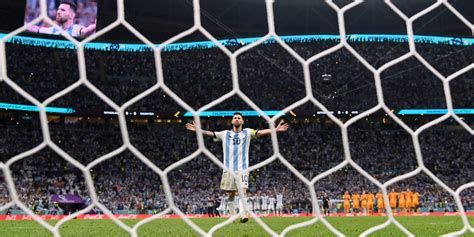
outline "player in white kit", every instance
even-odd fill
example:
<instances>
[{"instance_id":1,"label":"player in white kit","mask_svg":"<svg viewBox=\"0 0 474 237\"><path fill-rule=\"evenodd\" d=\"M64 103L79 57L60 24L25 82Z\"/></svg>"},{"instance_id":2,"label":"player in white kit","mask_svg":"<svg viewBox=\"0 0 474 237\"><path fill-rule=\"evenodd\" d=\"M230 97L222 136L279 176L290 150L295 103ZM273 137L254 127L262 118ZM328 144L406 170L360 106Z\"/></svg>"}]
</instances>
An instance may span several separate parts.
<instances>
[{"instance_id":1,"label":"player in white kit","mask_svg":"<svg viewBox=\"0 0 474 237\"><path fill-rule=\"evenodd\" d=\"M258 191L255 197L255 207L256 211L260 214L262 213L261 202L261 193L262 192Z\"/></svg>"},{"instance_id":2,"label":"player in white kit","mask_svg":"<svg viewBox=\"0 0 474 237\"><path fill-rule=\"evenodd\" d=\"M235 213L232 203L235 198L237 190L237 183L238 181L245 195L247 193L249 172L248 173L249 163L249 151L251 139L271 135L271 129L256 130L247 128L243 129L244 119L241 113L235 112L232 118L232 129L218 132L203 130L202 131L205 136L214 137L217 141L222 141L224 161L223 163L226 168L223 172L220 188L228 193L228 200L230 215L234 215ZM239 202L239 207L241 219L241 222L244 223L248 221L247 215L244 211L243 202ZM283 122L282 119L276 128L276 132L282 132L287 131L289 125ZM186 129L196 132L196 127L194 122L186 124ZM237 181L231 174L228 170L234 172L237 177Z\"/></svg>"},{"instance_id":3,"label":"player in white kit","mask_svg":"<svg viewBox=\"0 0 474 237\"><path fill-rule=\"evenodd\" d=\"M223 196L220 197L220 204L218 210L221 215L225 214L225 212L227 209L227 197L223 195Z\"/></svg>"},{"instance_id":4,"label":"player in white kit","mask_svg":"<svg viewBox=\"0 0 474 237\"><path fill-rule=\"evenodd\" d=\"M259 206L257 198L257 194L255 194L251 196L251 200L253 204L253 212L256 213L258 212Z\"/></svg>"},{"instance_id":5,"label":"player in white kit","mask_svg":"<svg viewBox=\"0 0 474 237\"><path fill-rule=\"evenodd\" d=\"M250 194L249 196L248 194L247 199L248 210L252 212L254 211L253 199Z\"/></svg>"},{"instance_id":6,"label":"player in white kit","mask_svg":"<svg viewBox=\"0 0 474 237\"><path fill-rule=\"evenodd\" d=\"M265 193L264 192L262 197L261 201L262 199L262 203L261 205L263 214L267 214L268 212L268 202L269 198L267 194Z\"/></svg>"},{"instance_id":7,"label":"player in white kit","mask_svg":"<svg viewBox=\"0 0 474 237\"><path fill-rule=\"evenodd\" d=\"M276 189L275 188L276 198L276 214L278 215L282 215L283 211L283 195L285 188L283 188L283 192L280 193L276 191Z\"/></svg>"},{"instance_id":8,"label":"player in white kit","mask_svg":"<svg viewBox=\"0 0 474 237\"><path fill-rule=\"evenodd\" d=\"M268 200L268 206L269 214L275 214L275 204L276 200L273 194L272 193Z\"/></svg>"}]
</instances>

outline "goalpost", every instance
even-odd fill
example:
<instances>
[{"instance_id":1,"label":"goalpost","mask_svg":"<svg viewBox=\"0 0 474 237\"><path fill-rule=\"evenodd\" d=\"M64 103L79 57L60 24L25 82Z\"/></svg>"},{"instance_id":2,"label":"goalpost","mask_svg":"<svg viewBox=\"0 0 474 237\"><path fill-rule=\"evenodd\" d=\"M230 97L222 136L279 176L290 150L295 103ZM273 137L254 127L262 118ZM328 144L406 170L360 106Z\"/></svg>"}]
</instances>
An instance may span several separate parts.
<instances>
[{"instance_id":1,"label":"goalpost","mask_svg":"<svg viewBox=\"0 0 474 237\"><path fill-rule=\"evenodd\" d=\"M237 60L238 56L270 39L274 40L297 60L303 66L306 95L303 99L292 104L273 117L267 115L238 88L234 88L233 93L242 96L246 103L267 121L272 130L271 139L275 154L270 158L258 164L252 164L251 171L278 160L290 169L309 188L313 205L314 219L287 227L283 232L277 233L252 213L252 217L265 231L274 236L287 234L291 230L311 225L319 221L335 234L339 236L344 235L323 217L318 204L314 184L345 166L351 166L382 190L385 204L389 203L387 187L397 182L424 172L454 197L464 225L461 230L446 235L459 235L474 230L470 225L459 195L466 189L474 187L474 183L468 183L453 191L424 166L418 135L424 130L451 117L472 134L472 129L454 112L451 93L449 87L450 81L474 68L474 63L447 77L440 74L416 51L413 30L413 21L442 5L446 7L474 32L474 26L446 0L439 0L414 16L408 17L389 0L385 0L386 4L405 21L410 52L385 64L379 68L374 68L347 43L344 15L347 11L363 2L362 0L356 0L341 8L330 0L325 1L337 13L340 39L340 43L306 60L298 54L275 33L273 0L266 0L268 33L258 40L241 48L234 52L229 51L201 25L200 0L193 0L194 26L165 41L157 47L125 20L124 0L117 0L118 16L117 20L80 42L61 30L62 35L76 46L80 79L72 85L41 102L30 95L8 77L5 44L8 40L24 31L29 27L43 20L57 27L56 23L47 17L46 0L40 0L41 13L38 18L0 39L0 82L5 83L40 109L40 119L44 140L40 145L15 157L4 163L0 163L0 170L5 176L11 202L0 208L0 212L16 205L55 236L60 236L59 229L63 224L81 214L88 213L95 205L118 225L132 236L138 236L137 231L139 227L172 211L176 213L193 229L202 236L210 236L239 217L235 216L222 223L215 226L207 232L192 222L171 202L173 198L167 176L168 172L160 169L144 156L140 155L128 140L124 141L124 146L96 160L96 163L111 157L128 148L161 178L164 191L168 201L168 208L150 218L140 221L131 228L112 215L111 211L99 202L92 180L90 169L91 165L84 165L73 159L51 141L49 127L45 108L55 100L67 94L82 85L88 88L117 112L122 136L129 138L125 116L126 108L158 89L162 89L167 93L181 106L192 113L197 126L197 136L199 151L184 160L188 160L197 156L199 152L204 154L222 169L226 169L220 160L211 153L204 145L199 113L205 111L231 96L222 97L211 102L198 110L193 109L170 91L164 82L161 53L165 47L195 32L200 32L210 40L231 59L232 80L236 86L239 82ZM47 223L34 213L20 200L12 178L11 166L14 162L38 152L45 147L49 147L82 172L85 178L92 205L61 220L54 225ZM85 56L85 45L121 24L153 50L157 69L158 83L121 106L117 105L103 94L87 78ZM307 102L312 103L324 112L342 131L345 161L309 180L291 166L280 153L275 128L276 121L286 113ZM380 182L371 176L351 159L349 149L348 126L378 110L383 110L412 136L419 168L411 172L397 177L385 183ZM376 106L365 112L353 117L346 122L342 122L328 111L311 93L310 68L311 63L342 48L347 50L374 74L378 102ZM442 82L447 101L448 113L416 130L409 128L387 107L383 99L381 77L382 71L410 57L415 57ZM406 234L412 236L413 234L395 219L391 209L387 208L388 220L384 223L366 230L361 236L366 236L393 224ZM171 166L171 170L186 161L179 161ZM239 196L243 197L243 190L239 186Z\"/></svg>"}]
</instances>

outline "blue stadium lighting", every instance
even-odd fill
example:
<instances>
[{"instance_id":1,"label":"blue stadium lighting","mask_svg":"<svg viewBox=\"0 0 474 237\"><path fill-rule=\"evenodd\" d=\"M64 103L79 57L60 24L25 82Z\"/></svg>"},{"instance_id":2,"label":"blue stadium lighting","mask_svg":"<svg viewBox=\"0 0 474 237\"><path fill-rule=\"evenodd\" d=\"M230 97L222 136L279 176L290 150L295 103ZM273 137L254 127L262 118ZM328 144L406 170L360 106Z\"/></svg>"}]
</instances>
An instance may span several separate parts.
<instances>
[{"instance_id":1,"label":"blue stadium lighting","mask_svg":"<svg viewBox=\"0 0 474 237\"><path fill-rule=\"evenodd\" d=\"M10 110L27 111L31 111L38 112L39 110L40 109L36 106L28 105L15 104L5 103L0 103L0 109ZM71 108L51 107L46 107L45 110L50 113L54 113L71 114L75 113L75 110Z\"/></svg>"},{"instance_id":2,"label":"blue stadium lighting","mask_svg":"<svg viewBox=\"0 0 474 237\"><path fill-rule=\"evenodd\" d=\"M246 110L248 111L205 111L200 113L201 118L202 117L226 117L233 116L235 112L239 112L245 117L251 117L260 116L260 114L256 111L250 111ZM261 111L263 112L268 116L274 116L281 112L282 111L276 110L269 110L265 111ZM186 112L183 117L191 117L193 116L191 112Z\"/></svg>"},{"instance_id":3,"label":"blue stadium lighting","mask_svg":"<svg viewBox=\"0 0 474 237\"><path fill-rule=\"evenodd\" d=\"M75 49L75 45L66 40L58 40L19 36L14 36L7 41L10 42L36 46ZM463 46L469 47L474 45L474 38L448 37L414 35L414 42L428 44L445 44ZM366 34L355 34L353 35L347 35L347 40L363 42L373 42L386 41L398 43L405 43L408 39L407 35ZM149 50L149 46L142 44L133 44L129 43L125 44L93 42L94 43L87 43L85 47L90 49L103 50L126 51L140 51ZM294 35L290 36L280 36L280 38L286 42L308 42L320 40L338 40L340 35ZM216 45L210 41L198 41L200 42L176 43L168 45L164 50L167 51L177 51L193 49L197 47L202 48L212 48ZM426 115L447 114L447 109L402 109L397 113L403 115ZM36 106L2 103L0 103L0 109L4 109L28 111L40 111ZM230 39L218 40L222 45L249 44L261 39L259 38L241 38L237 39ZM200 114L202 116L214 117L221 116L232 116L235 111L207 111ZM69 114L75 113L75 109L69 108L47 107L45 112ZM455 109L455 114L474 114L474 109ZM245 116L260 116L256 111L240 111ZM269 116L274 116L281 111L263 111ZM191 118L192 113L186 112L183 116ZM274 39L271 38L264 43L275 43ZM6 34L0 33L0 39L6 36Z\"/></svg>"},{"instance_id":4,"label":"blue stadium lighting","mask_svg":"<svg viewBox=\"0 0 474 237\"><path fill-rule=\"evenodd\" d=\"M15 43L20 43L28 45L37 46L61 48L75 49L75 45L66 40L58 40L19 36L16 36L9 39L8 42ZM474 38L448 37L415 35L414 38L415 42L427 44L446 44L464 46L470 46L474 45ZM125 44L97 42L86 43L86 48L100 50L129 51L139 51L150 50L149 46L144 44L133 44L129 43ZM403 43L408 41L407 35L366 34L355 34L351 35L347 35L347 40L350 40L364 42L385 41ZM292 35L290 36L280 36L280 38L286 42L308 42L320 40L339 40L339 35ZM197 41L199 42L177 43L171 44L164 48L165 51L177 51L193 49L197 47L202 48L212 48L216 47L214 43L210 41ZM219 40L220 43L226 46L240 44L249 44L261 39L259 38L240 38L238 39L227 39ZM264 43L275 43L275 40L269 39ZM6 34L0 33L0 39L6 36Z\"/></svg>"},{"instance_id":5,"label":"blue stadium lighting","mask_svg":"<svg viewBox=\"0 0 474 237\"><path fill-rule=\"evenodd\" d=\"M233 116L234 112L239 112L243 114L243 116L252 117L260 116L257 111L244 110L246 111L205 111L200 113L200 117L226 117ZM447 113L449 111L446 109L402 109L397 112L397 114L402 115L442 115ZM31 105L27 105L6 103L0 103L0 109L22 111L29 111L38 112L39 108L35 106ZM69 114L73 114L77 112L72 108L56 107L46 107L46 112L51 113ZM454 114L465 115L474 115L474 108L463 108L461 109L454 109ZM274 116L280 113L280 110L265 110L261 112L263 112L268 116ZM140 112L139 114L142 116L154 116L154 113L150 112ZM116 115L118 113L114 111L104 111L104 114L112 114ZM187 112L182 116L187 117L191 117L193 116L191 112ZM325 112L319 111L317 113L318 115L325 114ZM350 114L358 114L358 111L351 111ZM331 114L335 112L330 111Z\"/></svg>"},{"instance_id":6,"label":"blue stadium lighting","mask_svg":"<svg viewBox=\"0 0 474 237\"><path fill-rule=\"evenodd\" d=\"M398 114L405 115L440 115L447 114L449 110L445 109L403 109L399 111ZM465 108L463 109L454 109L454 113L457 114L463 114L465 115L470 114L474 114L474 108Z\"/></svg>"}]
</instances>

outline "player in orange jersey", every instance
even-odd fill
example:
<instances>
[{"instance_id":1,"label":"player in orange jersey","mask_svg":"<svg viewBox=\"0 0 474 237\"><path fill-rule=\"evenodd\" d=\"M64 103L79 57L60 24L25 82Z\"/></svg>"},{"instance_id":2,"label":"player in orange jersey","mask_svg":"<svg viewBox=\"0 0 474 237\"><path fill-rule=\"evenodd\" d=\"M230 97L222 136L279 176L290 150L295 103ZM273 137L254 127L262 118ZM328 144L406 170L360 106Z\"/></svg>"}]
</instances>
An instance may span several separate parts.
<instances>
[{"instance_id":1,"label":"player in orange jersey","mask_svg":"<svg viewBox=\"0 0 474 237\"><path fill-rule=\"evenodd\" d=\"M369 215L373 215L374 207L374 205L375 197L373 193L368 192L367 197L367 205L368 213Z\"/></svg>"},{"instance_id":2,"label":"player in orange jersey","mask_svg":"<svg viewBox=\"0 0 474 237\"><path fill-rule=\"evenodd\" d=\"M357 193L353 193L352 196L352 204L353 212L355 213L359 213L360 211L360 195Z\"/></svg>"},{"instance_id":3,"label":"player in orange jersey","mask_svg":"<svg viewBox=\"0 0 474 237\"><path fill-rule=\"evenodd\" d=\"M347 190L343 196L344 204L343 203L344 209L345 214L348 214L350 210L350 202L351 196L350 196L348 191Z\"/></svg>"},{"instance_id":4,"label":"player in orange jersey","mask_svg":"<svg viewBox=\"0 0 474 237\"><path fill-rule=\"evenodd\" d=\"M366 215L367 213L367 195L365 191L365 189L362 193L361 198L361 205L363 214Z\"/></svg>"},{"instance_id":5,"label":"player in orange jersey","mask_svg":"<svg viewBox=\"0 0 474 237\"><path fill-rule=\"evenodd\" d=\"M384 201L382 193L379 191L376 195L377 200L378 214L384 213L383 212L385 207L384 206Z\"/></svg>"},{"instance_id":6,"label":"player in orange jersey","mask_svg":"<svg viewBox=\"0 0 474 237\"><path fill-rule=\"evenodd\" d=\"M405 204L407 212L408 212L409 214L412 209L412 195L413 195L411 191L407 188L406 192L405 193Z\"/></svg>"},{"instance_id":7,"label":"player in orange jersey","mask_svg":"<svg viewBox=\"0 0 474 237\"><path fill-rule=\"evenodd\" d=\"M405 214L406 212L406 205L405 192L400 192L400 194L398 196L399 200L398 201L398 206L400 210L400 213Z\"/></svg>"},{"instance_id":8,"label":"player in orange jersey","mask_svg":"<svg viewBox=\"0 0 474 237\"><path fill-rule=\"evenodd\" d=\"M412 196L412 204L413 212L417 212L418 211L419 203L419 198L420 194L419 193L415 191Z\"/></svg>"},{"instance_id":9,"label":"player in orange jersey","mask_svg":"<svg viewBox=\"0 0 474 237\"><path fill-rule=\"evenodd\" d=\"M392 210L392 211L397 212L397 199L398 195L393 188L392 191L388 194L389 198L390 206Z\"/></svg>"}]
</instances>

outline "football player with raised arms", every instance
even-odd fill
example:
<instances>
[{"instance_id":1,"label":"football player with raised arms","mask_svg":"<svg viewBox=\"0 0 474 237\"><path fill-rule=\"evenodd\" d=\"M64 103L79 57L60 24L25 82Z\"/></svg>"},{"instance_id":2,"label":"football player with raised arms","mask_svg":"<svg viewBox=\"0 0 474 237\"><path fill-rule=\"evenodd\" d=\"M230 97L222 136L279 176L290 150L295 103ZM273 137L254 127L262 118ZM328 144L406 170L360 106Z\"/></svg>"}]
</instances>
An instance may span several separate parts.
<instances>
[{"instance_id":1,"label":"football player with raised arms","mask_svg":"<svg viewBox=\"0 0 474 237\"><path fill-rule=\"evenodd\" d=\"M226 168L234 172L238 178L237 180L226 170L224 169L221 181L220 188L227 192L230 215L235 215L235 208L232 204L237 192L237 182L240 182L244 195L247 194L249 173L249 151L251 139L271 135L271 129L256 130L248 128L243 128L244 120L243 115L237 111L232 118L232 130L216 131L201 130L205 136L216 138L215 139L222 142L223 152L223 163ZM281 120L277 127L275 128L276 132L284 132L288 130L289 125ZM242 212L244 209L242 201L239 206L241 221L244 223L248 221L247 213ZM197 130L194 122L186 124L186 129L194 132Z\"/></svg>"}]
</instances>

